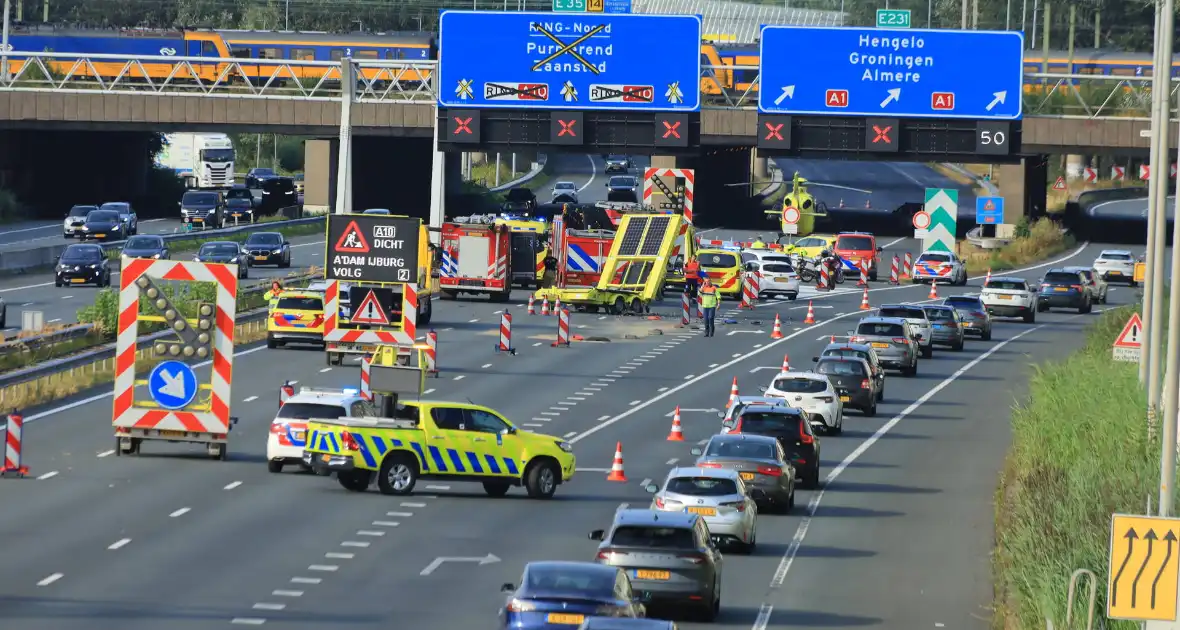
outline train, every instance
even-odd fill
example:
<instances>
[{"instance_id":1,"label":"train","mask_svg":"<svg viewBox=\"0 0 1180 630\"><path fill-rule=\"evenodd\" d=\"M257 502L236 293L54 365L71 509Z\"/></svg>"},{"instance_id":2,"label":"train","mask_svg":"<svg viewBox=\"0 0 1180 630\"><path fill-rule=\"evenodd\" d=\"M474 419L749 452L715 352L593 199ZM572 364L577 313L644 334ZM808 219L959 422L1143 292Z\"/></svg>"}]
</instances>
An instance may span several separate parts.
<instances>
[{"instance_id":1,"label":"train","mask_svg":"<svg viewBox=\"0 0 1180 630\"><path fill-rule=\"evenodd\" d=\"M273 60L333 62L347 56L362 60L427 61L437 59L437 39L434 33L399 32L338 34L334 33L213 29L66 29L49 26L17 26L10 35L10 71L17 72L25 60L20 51L55 52L83 55L104 54L127 56L173 56L252 60L235 70L252 79L267 79L286 72L260 61ZM700 92L709 100L720 101L756 98L759 57L759 45L702 41L701 65L713 67L701 78ZM1047 60L1041 51L1027 51L1024 60L1024 72L1125 77L1132 80L1150 78L1152 70L1152 54L1087 50L1074 52L1072 62L1065 51L1050 51ZM226 81L226 64L191 63L179 73L175 63L154 60L126 72L126 61L93 61L89 64L76 64L67 58L52 62L51 71L79 80L115 78L122 73L125 79L184 80L192 76L204 82ZM428 69L400 68L393 79L409 87L428 81ZM298 80L321 80L335 69L325 66L292 66ZM1026 90L1037 90L1037 84L1053 84L1053 78L1026 82ZM370 80L380 79L381 70L369 66L363 71ZM1175 56L1172 66L1172 76L1180 79L1180 55Z\"/></svg>"}]
</instances>

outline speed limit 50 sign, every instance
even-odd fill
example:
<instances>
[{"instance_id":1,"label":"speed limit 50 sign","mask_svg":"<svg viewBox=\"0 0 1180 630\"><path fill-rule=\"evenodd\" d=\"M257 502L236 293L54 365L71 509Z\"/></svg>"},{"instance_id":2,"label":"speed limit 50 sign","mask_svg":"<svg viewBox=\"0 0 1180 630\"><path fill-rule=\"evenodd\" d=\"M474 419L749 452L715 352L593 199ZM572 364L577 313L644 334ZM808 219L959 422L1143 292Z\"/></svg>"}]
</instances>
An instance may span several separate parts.
<instances>
[{"instance_id":1,"label":"speed limit 50 sign","mask_svg":"<svg viewBox=\"0 0 1180 630\"><path fill-rule=\"evenodd\" d=\"M328 218L326 279L356 282L361 281L380 283L418 283L420 219L382 215L331 214Z\"/></svg>"}]
</instances>

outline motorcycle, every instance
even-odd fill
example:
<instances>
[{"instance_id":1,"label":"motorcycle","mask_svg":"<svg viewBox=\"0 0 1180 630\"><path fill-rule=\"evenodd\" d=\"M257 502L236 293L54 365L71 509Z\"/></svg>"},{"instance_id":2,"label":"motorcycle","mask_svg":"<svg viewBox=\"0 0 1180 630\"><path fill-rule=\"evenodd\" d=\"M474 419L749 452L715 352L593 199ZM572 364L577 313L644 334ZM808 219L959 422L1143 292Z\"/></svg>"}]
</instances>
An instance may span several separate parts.
<instances>
[{"instance_id":1,"label":"motorcycle","mask_svg":"<svg viewBox=\"0 0 1180 630\"><path fill-rule=\"evenodd\" d=\"M818 274L818 263L816 260L806 259L796 253L793 257L792 266L795 268L801 282L808 283L814 282Z\"/></svg>"}]
</instances>

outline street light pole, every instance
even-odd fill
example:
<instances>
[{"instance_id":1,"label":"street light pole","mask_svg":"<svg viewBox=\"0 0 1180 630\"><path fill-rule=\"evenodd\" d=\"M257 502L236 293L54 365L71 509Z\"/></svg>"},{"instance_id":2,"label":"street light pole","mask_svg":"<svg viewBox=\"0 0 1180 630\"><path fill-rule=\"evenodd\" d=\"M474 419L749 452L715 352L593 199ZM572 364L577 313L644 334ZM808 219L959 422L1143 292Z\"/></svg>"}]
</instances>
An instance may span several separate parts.
<instances>
[{"instance_id":1,"label":"street light pole","mask_svg":"<svg viewBox=\"0 0 1180 630\"><path fill-rule=\"evenodd\" d=\"M1150 322L1152 307L1154 277L1150 261L1145 264L1145 274L1143 282L1143 298L1141 318L1143 323L1141 352L1139 357L1138 378L1140 385L1146 387L1150 356L1155 346L1151 337ZM1158 146L1155 141L1160 103L1157 71L1160 67L1160 46L1155 45L1152 69L1150 126L1152 133L1149 145L1149 165L1158 164ZM1145 257L1154 256L1154 244L1156 227L1154 198L1156 189L1149 184L1147 204L1147 227ZM1162 7L1157 0L1154 31L1157 44L1161 33ZM1155 425L1148 404L1148 422L1149 434L1154 435Z\"/></svg>"},{"instance_id":2,"label":"street light pole","mask_svg":"<svg viewBox=\"0 0 1180 630\"><path fill-rule=\"evenodd\" d=\"M1146 263L1152 275L1152 281L1145 291L1150 290L1151 298L1150 316L1145 325L1149 330L1145 343L1149 344L1147 375L1147 408L1149 424L1153 425L1158 421L1175 426L1175 416L1169 422L1166 416L1159 418L1162 385L1160 372L1162 359L1159 350L1164 325L1162 300L1164 283L1163 268L1167 222L1167 200L1170 158L1169 151L1170 132L1170 68L1173 50L1174 0L1164 0L1161 28L1163 41L1157 45L1160 67L1152 72L1158 79L1153 76L1153 98L1159 93L1159 107L1154 124L1153 137L1159 135L1157 161L1150 164L1150 183L1154 191L1154 201L1149 210L1155 217L1155 231L1153 240L1147 244L1148 257Z\"/></svg>"},{"instance_id":3,"label":"street light pole","mask_svg":"<svg viewBox=\"0 0 1180 630\"><path fill-rule=\"evenodd\" d=\"M6 80L8 77L8 57L9 45L10 13L11 11L10 0L4 0L3 8L2 27L2 32L0 32L0 80Z\"/></svg>"}]
</instances>

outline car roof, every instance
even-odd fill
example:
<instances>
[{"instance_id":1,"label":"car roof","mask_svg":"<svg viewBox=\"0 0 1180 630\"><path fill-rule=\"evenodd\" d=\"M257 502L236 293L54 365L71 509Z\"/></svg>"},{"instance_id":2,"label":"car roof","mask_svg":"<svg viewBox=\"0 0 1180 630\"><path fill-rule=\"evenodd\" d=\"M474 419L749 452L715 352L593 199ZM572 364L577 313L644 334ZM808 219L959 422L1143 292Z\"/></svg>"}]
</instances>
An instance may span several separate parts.
<instances>
[{"instance_id":1,"label":"car roof","mask_svg":"<svg viewBox=\"0 0 1180 630\"><path fill-rule=\"evenodd\" d=\"M104 251L101 245L95 244L74 243L67 246L65 251L73 250L74 251Z\"/></svg>"},{"instance_id":2,"label":"car roof","mask_svg":"<svg viewBox=\"0 0 1180 630\"><path fill-rule=\"evenodd\" d=\"M776 380L782 378L806 378L814 380L826 380L826 377L812 371L798 370L791 370L793 371L781 372L774 377ZM782 400L777 398L774 400ZM779 404L786 404L784 402Z\"/></svg>"},{"instance_id":3,"label":"car roof","mask_svg":"<svg viewBox=\"0 0 1180 630\"><path fill-rule=\"evenodd\" d=\"M620 570L618 567L591 562L569 561L532 561L526 564L525 572L536 569L553 569L557 570L568 569L576 569L581 571L601 573L605 575L614 575Z\"/></svg>"},{"instance_id":4,"label":"car roof","mask_svg":"<svg viewBox=\"0 0 1180 630\"><path fill-rule=\"evenodd\" d=\"M1028 282L1026 279L1017 277L1007 276L994 276L987 282L996 282L1000 281L1007 282Z\"/></svg>"},{"instance_id":5,"label":"car roof","mask_svg":"<svg viewBox=\"0 0 1180 630\"><path fill-rule=\"evenodd\" d=\"M575 186L574 182L570 181L558 181L555 183L555 187L566 185L570 187L575 187Z\"/></svg>"},{"instance_id":6,"label":"car roof","mask_svg":"<svg viewBox=\"0 0 1180 630\"><path fill-rule=\"evenodd\" d=\"M852 231L843 231L838 233L837 232L837 236L843 236L847 235L852 236L865 236L875 238L874 234L870 232Z\"/></svg>"},{"instance_id":7,"label":"car roof","mask_svg":"<svg viewBox=\"0 0 1180 630\"><path fill-rule=\"evenodd\" d=\"M628 508L619 510L615 513L613 526L656 525L666 527L677 527L688 528L694 526L700 516L692 513L658 511L647 509Z\"/></svg>"},{"instance_id":8,"label":"car roof","mask_svg":"<svg viewBox=\"0 0 1180 630\"><path fill-rule=\"evenodd\" d=\"M895 308L917 309L920 310L924 307L920 304L911 304L893 303L888 304L883 304L878 306L878 309Z\"/></svg>"},{"instance_id":9,"label":"car roof","mask_svg":"<svg viewBox=\"0 0 1180 630\"><path fill-rule=\"evenodd\" d=\"M872 324L879 323L886 323L903 325L907 323L905 318L880 316L872 316L866 317L858 321L858 325L866 323Z\"/></svg>"},{"instance_id":10,"label":"car roof","mask_svg":"<svg viewBox=\"0 0 1180 630\"><path fill-rule=\"evenodd\" d=\"M337 404L341 406L345 406L362 399L358 394L349 393L309 392L300 392L288 398L287 403Z\"/></svg>"},{"instance_id":11,"label":"car roof","mask_svg":"<svg viewBox=\"0 0 1180 630\"><path fill-rule=\"evenodd\" d=\"M109 202L104 202L100 207L112 206L129 207L132 205L128 202L120 201L113 201Z\"/></svg>"},{"instance_id":12,"label":"car roof","mask_svg":"<svg viewBox=\"0 0 1180 630\"><path fill-rule=\"evenodd\" d=\"M1108 250L1103 250L1099 253L1099 257L1107 254L1130 255L1133 253L1128 250L1106 249Z\"/></svg>"},{"instance_id":13,"label":"car roof","mask_svg":"<svg viewBox=\"0 0 1180 630\"><path fill-rule=\"evenodd\" d=\"M1046 271L1046 274L1051 273L1076 273L1077 271L1072 269L1068 267L1059 267L1057 268L1051 268Z\"/></svg>"},{"instance_id":14,"label":"car roof","mask_svg":"<svg viewBox=\"0 0 1180 630\"><path fill-rule=\"evenodd\" d=\"M746 405L762 403L765 404L784 404L786 403L779 398L763 396L744 396L740 395L735 398L735 404Z\"/></svg>"},{"instance_id":15,"label":"car roof","mask_svg":"<svg viewBox=\"0 0 1180 630\"><path fill-rule=\"evenodd\" d=\"M828 356L820 356L818 363L850 362L867 363L867 360L862 357L855 357L830 355Z\"/></svg>"},{"instance_id":16,"label":"car roof","mask_svg":"<svg viewBox=\"0 0 1180 630\"><path fill-rule=\"evenodd\" d=\"M783 404L777 405L763 404L759 403L750 405L744 408L741 413L743 414L750 413L764 413L797 416L802 416L803 412L799 409Z\"/></svg>"},{"instance_id":17,"label":"car roof","mask_svg":"<svg viewBox=\"0 0 1180 630\"><path fill-rule=\"evenodd\" d=\"M777 438L770 436L753 434L733 433L726 433L724 434L717 434L711 437L707 443L711 444L715 442L721 443L736 442L768 443L771 444L777 443Z\"/></svg>"},{"instance_id":18,"label":"car roof","mask_svg":"<svg viewBox=\"0 0 1180 630\"><path fill-rule=\"evenodd\" d=\"M712 468L707 468L696 466L686 466L684 467L676 467L670 470L666 478L669 479L676 477L698 477L721 478L735 480L740 478L738 472L732 469Z\"/></svg>"},{"instance_id":19,"label":"car roof","mask_svg":"<svg viewBox=\"0 0 1180 630\"><path fill-rule=\"evenodd\" d=\"M257 232L252 232L248 237L248 239L253 236L268 235L278 236L282 239L283 235L281 232L271 231L259 231Z\"/></svg>"},{"instance_id":20,"label":"car roof","mask_svg":"<svg viewBox=\"0 0 1180 630\"><path fill-rule=\"evenodd\" d=\"M1093 271L1090 267L1086 266L1068 266L1064 268L1065 271L1078 272L1091 272Z\"/></svg>"},{"instance_id":21,"label":"car roof","mask_svg":"<svg viewBox=\"0 0 1180 630\"><path fill-rule=\"evenodd\" d=\"M872 347L866 344L847 342L833 342L825 346L821 352L821 354L830 350L843 349L848 349L866 352L872 352Z\"/></svg>"},{"instance_id":22,"label":"car roof","mask_svg":"<svg viewBox=\"0 0 1180 630\"><path fill-rule=\"evenodd\" d=\"M955 309L951 306L943 304L933 304L931 305L922 305L923 310L953 310Z\"/></svg>"},{"instance_id":23,"label":"car roof","mask_svg":"<svg viewBox=\"0 0 1180 630\"><path fill-rule=\"evenodd\" d=\"M973 293L969 293L967 294L962 294L946 296L943 300L959 300L957 299L975 300L977 301L981 299L981 295Z\"/></svg>"},{"instance_id":24,"label":"car roof","mask_svg":"<svg viewBox=\"0 0 1180 630\"><path fill-rule=\"evenodd\" d=\"M206 242L201 245L202 248L209 245L232 245L236 247L239 246L239 243L235 241L225 240L218 241L210 241Z\"/></svg>"}]
</instances>

